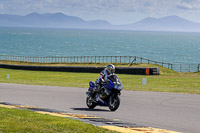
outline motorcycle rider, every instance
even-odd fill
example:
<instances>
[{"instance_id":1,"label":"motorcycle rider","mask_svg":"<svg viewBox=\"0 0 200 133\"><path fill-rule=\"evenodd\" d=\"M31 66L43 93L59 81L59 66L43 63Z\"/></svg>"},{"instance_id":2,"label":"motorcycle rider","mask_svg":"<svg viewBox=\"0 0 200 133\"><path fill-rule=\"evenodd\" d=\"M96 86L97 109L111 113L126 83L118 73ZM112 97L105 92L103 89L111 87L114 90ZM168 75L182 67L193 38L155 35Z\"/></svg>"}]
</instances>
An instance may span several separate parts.
<instances>
[{"instance_id":1,"label":"motorcycle rider","mask_svg":"<svg viewBox=\"0 0 200 133\"><path fill-rule=\"evenodd\" d=\"M115 66L112 64L111 64L107 65L107 67L105 69L100 72L100 76L98 78L95 82L95 87L96 85L95 90L96 92L100 92L101 91L102 83L104 83L109 79L107 79L109 75L114 74L115 70Z\"/></svg>"},{"instance_id":2,"label":"motorcycle rider","mask_svg":"<svg viewBox=\"0 0 200 133\"><path fill-rule=\"evenodd\" d=\"M100 75L98 78L95 82L90 81L89 84L89 88L87 92L86 91L87 96L86 101L87 106L91 109L93 109L97 106L108 106L110 110L110 111L114 111L119 107L120 103L120 97L119 97L121 93L120 93L123 88L123 86L119 79L117 75L114 74L115 70L115 66L113 64L109 64L105 69L101 71Z\"/></svg>"}]
</instances>

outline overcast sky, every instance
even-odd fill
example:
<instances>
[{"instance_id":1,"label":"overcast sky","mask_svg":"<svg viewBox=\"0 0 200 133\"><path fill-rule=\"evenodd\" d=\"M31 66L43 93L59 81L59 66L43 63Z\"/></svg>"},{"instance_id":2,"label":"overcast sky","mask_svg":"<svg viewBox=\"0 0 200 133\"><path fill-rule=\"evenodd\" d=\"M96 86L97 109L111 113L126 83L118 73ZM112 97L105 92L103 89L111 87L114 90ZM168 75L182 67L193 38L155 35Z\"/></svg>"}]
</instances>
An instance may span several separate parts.
<instances>
[{"instance_id":1,"label":"overcast sky","mask_svg":"<svg viewBox=\"0 0 200 133\"><path fill-rule=\"evenodd\" d=\"M28 14L32 12L45 13L52 13L61 12L67 15L76 16L83 18L85 20L94 20L98 19L105 20L113 24L126 24L133 23L146 17L154 17L158 18L171 15L176 15L187 19L196 22L200 23L200 0L0 0L0 14L9 14L24 15Z\"/></svg>"}]
</instances>

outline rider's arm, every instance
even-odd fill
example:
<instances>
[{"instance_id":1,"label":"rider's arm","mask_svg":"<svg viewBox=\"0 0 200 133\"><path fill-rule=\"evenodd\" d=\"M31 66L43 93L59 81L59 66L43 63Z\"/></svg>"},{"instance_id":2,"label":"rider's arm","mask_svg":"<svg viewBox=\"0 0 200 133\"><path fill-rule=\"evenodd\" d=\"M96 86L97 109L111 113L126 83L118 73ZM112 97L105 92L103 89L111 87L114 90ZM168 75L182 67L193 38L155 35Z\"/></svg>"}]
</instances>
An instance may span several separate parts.
<instances>
[{"instance_id":1,"label":"rider's arm","mask_svg":"<svg viewBox=\"0 0 200 133\"><path fill-rule=\"evenodd\" d=\"M104 69L100 74L100 75L96 81L96 83L101 84L101 82L104 82L106 75L104 71Z\"/></svg>"}]
</instances>

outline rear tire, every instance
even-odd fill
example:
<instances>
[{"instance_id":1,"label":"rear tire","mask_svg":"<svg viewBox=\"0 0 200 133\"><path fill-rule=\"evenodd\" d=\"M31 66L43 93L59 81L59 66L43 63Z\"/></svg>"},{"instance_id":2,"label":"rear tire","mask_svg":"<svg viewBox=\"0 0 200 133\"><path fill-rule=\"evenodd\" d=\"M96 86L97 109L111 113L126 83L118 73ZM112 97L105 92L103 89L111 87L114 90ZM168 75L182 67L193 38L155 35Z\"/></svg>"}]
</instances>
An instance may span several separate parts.
<instances>
[{"instance_id":1,"label":"rear tire","mask_svg":"<svg viewBox=\"0 0 200 133\"><path fill-rule=\"evenodd\" d=\"M113 111L117 110L120 104L120 97L117 95L113 95L111 96L110 96L108 104L110 111Z\"/></svg>"},{"instance_id":2,"label":"rear tire","mask_svg":"<svg viewBox=\"0 0 200 133\"><path fill-rule=\"evenodd\" d=\"M87 103L88 108L93 109L96 107L96 103L94 102L93 101L92 97L91 96L87 96L86 101L86 105Z\"/></svg>"}]
</instances>

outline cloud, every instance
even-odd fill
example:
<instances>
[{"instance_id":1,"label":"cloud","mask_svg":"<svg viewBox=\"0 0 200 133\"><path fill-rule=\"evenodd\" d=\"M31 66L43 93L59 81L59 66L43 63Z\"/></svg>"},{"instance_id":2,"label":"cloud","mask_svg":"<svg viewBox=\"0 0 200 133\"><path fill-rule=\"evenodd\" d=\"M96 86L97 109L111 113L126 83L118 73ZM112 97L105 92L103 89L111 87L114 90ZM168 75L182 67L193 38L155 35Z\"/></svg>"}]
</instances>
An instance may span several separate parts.
<instances>
[{"instance_id":1,"label":"cloud","mask_svg":"<svg viewBox=\"0 0 200 133\"><path fill-rule=\"evenodd\" d=\"M124 10L127 12L136 12L136 10L132 9L128 9L130 10Z\"/></svg>"},{"instance_id":2,"label":"cloud","mask_svg":"<svg viewBox=\"0 0 200 133\"><path fill-rule=\"evenodd\" d=\"M181 5L177 5L177 8L183 10L197 10L199 9L189 6Z\"/></svg>"},{"instance_id":3,"label":"cloud","mask_svg":"<svg viewBox=\"0 0 200 133\"><path fill-rule=\"evenodd\" d=\"M200 1L194 0L181 0L181 1L178 5L177 3L177 8L183 10L200 10Z\"/></svg>"},{"instance_id":4,"label":"cloud","mask_svg":"<svg viewBox=\"0 0 200 133\"><path fill-rule=\"evenodd\" d=\"M152 11L156 11L160 10L163 2L159 0L63 0L13 0L0 0L0 1L6 8L5 12L6 11L12 13L16 13L18 12L19 14L27 12L27 13L32 12L38 12L42 13L47 12L54 12L61 11L65 13L69 13L73 14L80 13L82 12L83 14L88 12L91 11L95 11L98 16L98 13L107 12L107 13L112 12L116 13L123 12L133 12L137 13L140 12L144 12L148 13ZM168 5L166 1L164 5Z\"/></svg>"},{"instance_id":5,"label":"cloud","mask_svg":"<svg viewBox=\"0 0 200 133\"><path fill-rule=\"evenodd\" d=\"M144 3L144 6L148 7L153 5L152 4L152 3L148 1Z\"/></svg>"},{"instance_id":6,"label":"cloud","mask_svg":"<svg viewBox=\"0 0 200 133\"><path fill-rule=\"evenodd\" d=\"M200 10L200 0L143 0L0 0L0 13L11 14L25 15L32 12L45 13L50 13L61 12L67 15L76 16L80 17L87 20L102 19L108 20L112 23L127 23L134 22L145 17L161 17L169 15L189 14L197 12L195 11Z\"/></svg>"},{"instance_id":7,"label":"cloud","mask_svg":"<svg viewBox=\"0 0 200 133\"><path fill-rule=\"evenodd\" d=\"M0 6L0 10L4 9L4 7L1 3Z\"/></svg>"}]
</instances>

